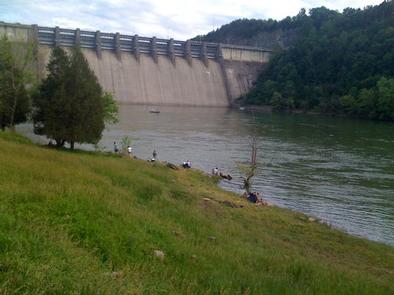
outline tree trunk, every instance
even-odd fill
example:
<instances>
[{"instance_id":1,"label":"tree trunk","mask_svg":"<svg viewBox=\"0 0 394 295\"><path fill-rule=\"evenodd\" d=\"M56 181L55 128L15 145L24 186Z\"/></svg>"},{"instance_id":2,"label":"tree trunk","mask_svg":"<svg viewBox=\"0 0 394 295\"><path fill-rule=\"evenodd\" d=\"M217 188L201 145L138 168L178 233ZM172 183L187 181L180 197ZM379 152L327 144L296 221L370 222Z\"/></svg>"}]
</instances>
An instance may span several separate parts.
<instances>
[{"instance_id":1,"label":"tree trunk","mask_svg":"<svg viewBox=\"0 0 394 295\"><path fill-rule=\"evenodd\" d=\"M14 95L14 99L10 116L10 120L9 125L11 130L14 131L15 131L14 127L15 115L17 104L17 94L18 96L17 89L15 83L15 77L13 71L11 71L12 73L12 87L15 92Z\"/></svg>"},{"instance_id":2,"label":"tree trunk","mask_svg":"<svg viewBox=\"0 0 394 295\"><path fill-rule=\"evenodd\" d=\"M73 150L74 150L74 141L70 141L70 149Z\"/></svg>"},{"instance_id":3,"label":"tree trunk","mask_svg":"<svg viewBox=\"0 0 394 295\"><path fill-rule=\"evenodd\" d=\"M55 139L56 143L56 146L59 148L64 146L65 141L62 139Z\"/></svg>"}]
</instances>

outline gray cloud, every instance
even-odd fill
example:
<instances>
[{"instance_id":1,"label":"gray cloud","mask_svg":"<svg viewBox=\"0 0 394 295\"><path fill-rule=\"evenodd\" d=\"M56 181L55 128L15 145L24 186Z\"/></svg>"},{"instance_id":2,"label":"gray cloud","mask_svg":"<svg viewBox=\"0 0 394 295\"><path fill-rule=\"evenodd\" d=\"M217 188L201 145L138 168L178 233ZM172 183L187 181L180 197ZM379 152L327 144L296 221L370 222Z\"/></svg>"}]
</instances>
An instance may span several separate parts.
<instances>
[{"instance_id":1,"label":"gray cloud","mask_svg":"<svg viewBox=\"0 0 394 295\"><path fill-rule=\"evenodd\" d=\"M36 23L42 25L95 30L152 36L163 37L173 37L179 39L186 39L199 34L203 34L235 19L244 17L253 18L269 18L280 19L290 15L294 15L302 8L308 9L313 7L324 6L333 9L341 10L346 7L362 7L366 5L378 4L383 0L295 0L291 1L281 0L272 1L254 0L241 1L237 0L145 0L92 0L88 1L82 0L0 0L0 20L30 24Z\"/></svg>"}]
</instances>

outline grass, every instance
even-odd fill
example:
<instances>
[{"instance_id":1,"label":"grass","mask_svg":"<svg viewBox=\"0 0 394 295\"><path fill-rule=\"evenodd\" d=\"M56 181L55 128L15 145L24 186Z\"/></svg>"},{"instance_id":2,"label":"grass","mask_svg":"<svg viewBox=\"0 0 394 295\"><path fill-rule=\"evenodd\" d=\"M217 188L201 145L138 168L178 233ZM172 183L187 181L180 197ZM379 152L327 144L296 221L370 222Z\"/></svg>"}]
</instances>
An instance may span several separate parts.
<instances>
[{"instance_id":1,"label":"grass","mask_svg":"<svg viewBox=\"0 0 394 295\"><path fill-rule=\"evenodd\" d=\"M34 145L22 137L11 133L0 132L0 294L369 294L394 294L394 248L352 236L311 221L304 215L274 207L256 207L217 187L214 180L196 171L174 171L161 165L96 153L59 151ZM165 252L164 260L153 256L154 249ZM223 200L245 206L241 208L228 207Z\"/></svg>"}]
</instances>

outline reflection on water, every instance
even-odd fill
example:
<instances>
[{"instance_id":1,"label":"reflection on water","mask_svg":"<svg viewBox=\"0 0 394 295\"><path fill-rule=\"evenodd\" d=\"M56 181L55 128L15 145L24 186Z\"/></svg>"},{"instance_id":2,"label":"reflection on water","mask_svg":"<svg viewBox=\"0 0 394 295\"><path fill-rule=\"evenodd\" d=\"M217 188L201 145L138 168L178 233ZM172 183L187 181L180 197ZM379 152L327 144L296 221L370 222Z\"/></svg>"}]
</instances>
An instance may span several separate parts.
<instances>
[{"instance_id":1,"label":"reflection on water","mask_svg":"<svg viewBox=\"0 0 394 295\"><path fill-rule=\"evenodd\" d=\"M250 156L250 135L257 136L259 149L258 154L259 167L253 184L255 190L261 191L266 199L278 205L307 213L324 220L350 233L394 245L394 123L374 122L335 118L328 118L300 115L261 113L253 116L247 113L221 108L192 108L160 107L161 114L149 114L149 107L137 106L120 106L120 123L111 127L106 131L100 144L110 150L115 140L119 142L124 135L132 138L134 151L137 157L146 159L150 158L154 149L158 152L159 159L178 163L190 159L194 167L209 171L216 166L232 175L234 180L222 182L222 187L235 191L240 191L241 176L236 163L248 160Z\"/></svg>"}]
</instances>

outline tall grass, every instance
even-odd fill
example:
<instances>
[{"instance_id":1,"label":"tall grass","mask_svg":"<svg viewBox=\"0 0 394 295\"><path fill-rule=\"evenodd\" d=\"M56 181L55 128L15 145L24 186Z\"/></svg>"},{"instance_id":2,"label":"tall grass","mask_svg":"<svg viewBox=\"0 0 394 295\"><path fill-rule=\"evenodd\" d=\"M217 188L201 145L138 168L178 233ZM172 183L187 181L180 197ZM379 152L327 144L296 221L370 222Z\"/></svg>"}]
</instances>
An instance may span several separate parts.
<instances>
[{"instance_id":1,"label":"tall grass","mask_svg":"<svg viewBox=\"0 0 394 295\"><path fill-rule=\"evenodd\" d=\"M216 187L215 180L195 171L174 171L161 165L96 153L59 151L33 145L20 136L2 132L0 136L0 294L394 294L394 251L391 247L350 236L308 220L304 215L273 207L255 207ZM225 200L243 205L243 208L232 208L220 203ZM164 260L154 256L154 249L165 252Z\"/></svg>"}]
</instances>

